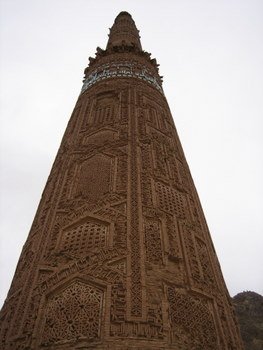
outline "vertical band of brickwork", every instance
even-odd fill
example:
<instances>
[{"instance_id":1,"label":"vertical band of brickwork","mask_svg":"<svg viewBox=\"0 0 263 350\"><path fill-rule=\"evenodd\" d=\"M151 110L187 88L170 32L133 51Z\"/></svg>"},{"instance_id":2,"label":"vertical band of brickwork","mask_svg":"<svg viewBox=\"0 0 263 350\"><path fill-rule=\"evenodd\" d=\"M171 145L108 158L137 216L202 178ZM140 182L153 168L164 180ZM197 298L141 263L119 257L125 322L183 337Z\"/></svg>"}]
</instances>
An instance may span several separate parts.
<instances>
[{"instance_id":1,"label":"vertical band of brickwork","mask_svg":"<svg viewBox=\"0 0 263 350\"><path fill-rule=\"evenodd\" d=\"M131 316L140 317L142 314L142 297L141 274L140 240L139 233L140 232L139 225L139 209L138 188L139 184L138 179L137 154L137 127L135 111L134 100L134 91L132 88L130 91L130 245L131 253L131 287L130 294L131 312Z\"/></svg>"}]
</instances>

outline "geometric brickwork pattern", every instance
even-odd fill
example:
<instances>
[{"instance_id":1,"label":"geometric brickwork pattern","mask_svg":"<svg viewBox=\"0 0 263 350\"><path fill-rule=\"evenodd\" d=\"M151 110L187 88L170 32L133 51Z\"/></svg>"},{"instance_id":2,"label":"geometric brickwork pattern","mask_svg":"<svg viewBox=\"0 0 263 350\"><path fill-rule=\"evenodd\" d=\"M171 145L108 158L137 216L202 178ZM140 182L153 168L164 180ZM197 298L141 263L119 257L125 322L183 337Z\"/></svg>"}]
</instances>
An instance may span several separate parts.
<instances>
[{"instance_id":1,"label":"geometric brickwork pattern","mask_svg":"<svg viewBox=\"0 0 263 350\"><path fill-rule=\"evenodd\" d=\"M96 289L81 282L77 281L59 293L52 295L45 306L45 323L42 336L41 344L47 345L62 341L70 341L82 337L86 339L97 339L100 335L100 324L102 308L103 293Z\"/></svg>"},{"instance_id":2,"label":"geometric brickwork pattern","mask_svg":"<svg viewBox=\"0 0 263 350\"><path fill-rule=\"evenodd\" d=\"M94 222L89 222L87 221L72 228L62 231L62 240L61 247L66 251L72 254L85 254L87 250L92 250L90 249L95 248L106 247L107 231L107 226L102 225Z\"/></svg>"},{"instance_id":3,"label":"geometric brickwork pattern","mask_svg":"<svg viewBox=\"0 0 263 350\"><path fill-rule=\"evenodd\" d=\"M117 17L110 31L108 43L105 50L99 48L86 69L83 86L63 138L40 202L31 230L20 257L12 284L0 316L0 348L4 350L48 349L59 350L85 349L116 350L132 349L219 350L236 350L243 349L235 317L196 190L163 91L157 63L141 46L139 34L134 22L128 13L122 12Z\"/></svg>"}]
</instances>

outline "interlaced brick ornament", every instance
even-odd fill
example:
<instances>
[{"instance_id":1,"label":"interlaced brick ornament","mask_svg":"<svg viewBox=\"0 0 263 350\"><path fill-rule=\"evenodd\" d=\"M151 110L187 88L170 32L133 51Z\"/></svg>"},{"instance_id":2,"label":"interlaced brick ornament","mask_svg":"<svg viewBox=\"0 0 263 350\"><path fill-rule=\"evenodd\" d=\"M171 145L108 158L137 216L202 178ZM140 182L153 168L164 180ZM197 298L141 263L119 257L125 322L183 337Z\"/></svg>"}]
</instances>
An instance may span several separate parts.
<instances>
[{"instance_id":1,"label":"interlaced brick ornament","mask_svg":"<svg viewBox=\"0 0 263 350\"><path fill-rule=\"evenodd\" d=\"M103 155L97 155L83 162L80 167L79 174L80 172L75 196L79 197L84 197L90 202L94 202L109 191L110 183L111 158ZM100 174L100 176L97 175Z\"/></svg>"},{"instance_id":2,"label":"interlaced brick ornament","mask_svg":"<svg viewBox=\"0 0 263 350\"><path fill-rule=\"evenodd\" d=\"M218 349L217 343L217 339L214 321L211 313L209 309L203 301L185 294L178 292L174 288L168 287L168 298L170 305L170 318L174 334L172 335L179 338L181 333L184 334L184 343L185 349L209 349L214 350Z\"/></svg>"},{"instance_id":3,"label":"interlaced brick ornament","mask_svg":"<svg viewBox=\"0 0 263 350\"><path fill-rule=\"evenodd\" d=\"M176 190L157 181L156 186L156 190L158 197L160 208L170 213L175 214L179 217L183 219L186 218L186 200L183 194L180 193Z\"/></svg>"},{"instance_id":4,"label":"interlaced brick ornament","mask_svg":"<svg viewBox=\"0 0 263 350\"><path fill-rule=\"evenodd\" d=\"M107 226L96 222L91 221L89 222L85 222L63 230L62 234L61 249L71 253L79 255L84 254L88 251L95 248L102 248L106 247L107 242L108 228Z\"/></svg>"},{"instance_id":5,"label":"interlaced brick ornament","mask_svg":"<svg viewBox=\"0 0 263 350\"><path fill-rule=\"evenodd\" d=\"M160 224L157 220L151 219L147 219L145 222L145 242L146 254L146 258L149 262L156 263L154 264L162 263L162 250L161 235Z\"/></svg>"},{"instance_id":6,"label":"interlaced brick ornament","mask_svg":"<svg viewBox=\"0 0 263 350\"><path fill-rule=\"evenodd\" d=\"M91 340L98 339L100 336L100 328L103 299L103 291L88 285L80 281L75 281L65 289L49 297L45 309L45 323L42 337L41 344L47 346L62 341L71 341L80 337Z\"/></svg>"}]
</instances>

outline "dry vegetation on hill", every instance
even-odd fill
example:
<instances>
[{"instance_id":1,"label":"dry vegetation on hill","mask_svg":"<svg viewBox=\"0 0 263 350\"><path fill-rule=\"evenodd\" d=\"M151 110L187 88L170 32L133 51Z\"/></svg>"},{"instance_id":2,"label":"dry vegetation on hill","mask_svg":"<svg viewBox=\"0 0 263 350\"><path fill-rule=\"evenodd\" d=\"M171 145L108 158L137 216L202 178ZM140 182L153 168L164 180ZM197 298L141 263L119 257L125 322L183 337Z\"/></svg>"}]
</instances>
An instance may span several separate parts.
<instances>
[{"instance_id":1,"label":"dry vegetation on hill","mask_svg":"<svg viewBox=\"0 0 263 350\"><path fill-rule=\"evenodd\" d=\"M263 350L263 296L254 292L250 291L246 291L238 294L232 298L236 312L240 325L241 332L245 347L246 350Z\"/></svg>"}]
</instances>

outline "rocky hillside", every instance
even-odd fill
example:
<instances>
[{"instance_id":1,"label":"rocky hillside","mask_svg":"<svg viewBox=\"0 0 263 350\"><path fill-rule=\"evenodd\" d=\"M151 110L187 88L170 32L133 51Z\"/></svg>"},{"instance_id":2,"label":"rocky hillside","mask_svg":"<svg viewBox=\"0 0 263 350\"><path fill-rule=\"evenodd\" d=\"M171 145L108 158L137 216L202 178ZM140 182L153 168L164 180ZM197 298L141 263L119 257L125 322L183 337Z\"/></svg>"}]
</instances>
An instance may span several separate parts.
<instances>
[{"instance_id":1,"label":"rocky hillside","mask_svg":"<svg viewBox=\"0 0 263 350\"><path fill-rule=\"evenodd\" d=\"M263 296L251 291L247 291L238 294L232 298L236 312L240 325L241 332L245 347L246 350L263 350Z\"/></svg>"}]
</instances>

